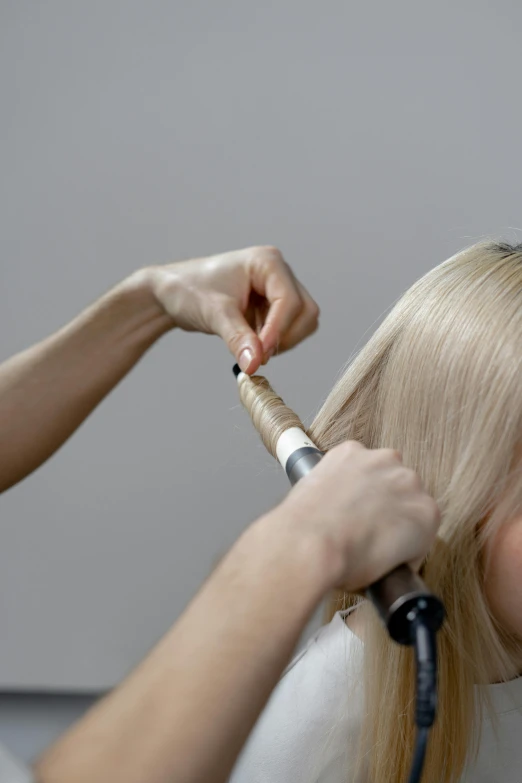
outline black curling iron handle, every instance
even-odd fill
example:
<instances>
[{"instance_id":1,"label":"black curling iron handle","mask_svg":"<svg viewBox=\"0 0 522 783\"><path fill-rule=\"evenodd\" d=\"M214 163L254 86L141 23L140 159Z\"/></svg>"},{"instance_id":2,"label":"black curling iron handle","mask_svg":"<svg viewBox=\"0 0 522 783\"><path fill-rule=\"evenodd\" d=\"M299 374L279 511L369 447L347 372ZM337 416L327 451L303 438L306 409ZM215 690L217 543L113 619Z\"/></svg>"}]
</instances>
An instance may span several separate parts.
<instances>
[{"instance_id":1,"label":"black curling iron handle","mask_svg":"<svg viewBox=\"0 0 522 783\"><path fill-rule=\"evenodd\" d=\"M438 631L442 624L445 612L442 602L430 592L421 578L408 567L408 565L403 564L371 585L366 589L365 594L374 604L392 639L403 645L412 645L415 640L414 630L417 619L421 617L426 625L434 632Z\"/></svg>"},{"instance_id":2,"label":"black curling iron handle","mask_svg":"<svg viewBox=\"0 0 522 783\"><path fill-rule=\"evenodd\" d=\"M365 595L374 604L392 639L403 645L410 645L414 643L416 621L421 617L434 633L441 627L444 617L444 608L442 602L430 592L422 580L406 563L396 568L366 589ZM287 475L292 485L307 474L321 459L324 453L312 446L301 448L292 453L285 466Z\"/></svg>"}]
</instances>

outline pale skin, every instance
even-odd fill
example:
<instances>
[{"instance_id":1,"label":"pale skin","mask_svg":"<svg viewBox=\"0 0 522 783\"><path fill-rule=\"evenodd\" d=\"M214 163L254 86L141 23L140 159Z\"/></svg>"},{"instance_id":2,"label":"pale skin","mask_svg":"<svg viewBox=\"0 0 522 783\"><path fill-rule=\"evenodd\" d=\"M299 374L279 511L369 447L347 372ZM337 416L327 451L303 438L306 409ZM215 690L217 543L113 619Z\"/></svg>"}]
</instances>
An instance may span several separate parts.
<instances>
[{"instance_id":1,"label":"pale skin","mask_svg":"<svg viewBox=\"0 0 522 783\"><path fill-rule=\"evenodd\" d=\"M207 258L139 270L102 297L73 321L54 335L3 363L0 368L0 438L8 446L0 451L0 490L4 490L23 478L54 453L99 403L161 336L175 328L221 335L244 371L252 374L276 350L280 353L291 348L317 329L319 308L274 247L246 249ZM251 350L251 359L244 362L244 349Z\"/></svg>"},{"instance_id":2,"label":"pale skin","mask_svg":"<svg viewBox=\"0 0 522 783\"><path fill-rule=\"evenodd\" d=\"M425 492L417 475L402 465L400 454L390 449L369 450L351 440L330 451L312 473L292 489L282 503L248 527L167 634L139 667L37 760L34 773L41 783L201 783L226 781L241 748L289 658L301 632L319 601L336 585L356 592L404 561L416 566L432 544L440 519L436 504ZM56 334L0 366L0 487L5 490L32 472L58 448L159 337L174 329L221 335L245 371L252 373L276 351L288 350L317 329L318 307L274 247L262 247L160 267L148 267L129 277Z\"/></svg>"},{"instance_id":3,"label":"pale skin","mask_svg":"<svg viewBox=\"0 0 522 783\"><path fill-rule=\"evenodd\" d=\"M489 559L485 583L485 590L492 612L503 627L512 633L515 637L522 638L522 582L521 575L522 553L522 516L519 515L502 525L491 540L487 542L485 546ZM513 677L518 676L522 673L522 652L519 661L514 663ZM493 674L491 679L496 680Z\"/></svg>"}]
</instances>

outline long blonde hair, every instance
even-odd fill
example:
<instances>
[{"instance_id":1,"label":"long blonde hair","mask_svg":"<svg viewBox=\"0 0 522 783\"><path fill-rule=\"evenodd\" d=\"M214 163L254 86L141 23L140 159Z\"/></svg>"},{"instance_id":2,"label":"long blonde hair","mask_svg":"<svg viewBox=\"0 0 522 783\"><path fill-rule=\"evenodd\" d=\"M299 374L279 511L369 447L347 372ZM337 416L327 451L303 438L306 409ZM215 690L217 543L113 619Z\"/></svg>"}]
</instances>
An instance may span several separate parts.
<instances>
[{"instance_id":1,"label":"long blonde hair","mask_svg":"<svg viewBox=\"0 0 522 783\"><path fill-rule=\"evenodd\" d=\"M500 680L511 677L518 641L497 627L484 594L483 542L522 507L519 451L522 432L522 247L484 241L464 250L427 273L403 295L363 349L359 352L330 393L308 431L313 441L324 451L347 439L356 439L369 448L391 447L401 451L404 465L414 468L443 514L440 535L422 568L423 579L445 604L448 618L439 636L439 711L430 739L423 780L429 783L454 783L478 748L482 709L488 706L487 690L473 687L489 683L492 670ZM364 671L366 712L362 729L361 758L365 753L370 783L402 783L407 778L414 741L412 651L391 642L371 606L365 603L358 611L366 613Z\"/></svg>"}]
</instances>

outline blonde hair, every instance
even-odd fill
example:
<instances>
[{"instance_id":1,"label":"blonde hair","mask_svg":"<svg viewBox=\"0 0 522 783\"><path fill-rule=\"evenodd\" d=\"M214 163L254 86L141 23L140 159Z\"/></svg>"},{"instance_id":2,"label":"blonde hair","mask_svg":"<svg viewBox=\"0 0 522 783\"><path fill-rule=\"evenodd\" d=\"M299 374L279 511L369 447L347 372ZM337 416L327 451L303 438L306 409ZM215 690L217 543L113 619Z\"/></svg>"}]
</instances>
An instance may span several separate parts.
<instances>
[{"instance_id":1,"label":"blonde hair","mask_svg":"<svg viewBox=\"0 0 522 783\"><path fill-rule=\"evenodd\" d=\"M404 464L418 472L428 493L436 499L443 517L439 536L420 571L427 585L443 600L448 615L438 640L439 670L439 714L430 736L423 780L432 783L455 783L478 749L484 707L491 709L485 684L490 682L492 671L499 680L510 679L519 642L496 624L484 594L484 542L522 508L522 483L519 479L522 419L522 247L483 241L455 255L420 278L401 298L331 391L307 433L324 452L346 439L355 439L369 448L393 447L401 452ZM366 765L371 783L403 783L408 774L414 742L413 701L414 681L412 651L391 642L370 604L363 603L357 611L365 614L364 686L366 707L362 729L359 765ZM359 601L359 597L343 596L344 605ZM265 444L275 440L265 432Z\"/></svg>"}]
</instances>

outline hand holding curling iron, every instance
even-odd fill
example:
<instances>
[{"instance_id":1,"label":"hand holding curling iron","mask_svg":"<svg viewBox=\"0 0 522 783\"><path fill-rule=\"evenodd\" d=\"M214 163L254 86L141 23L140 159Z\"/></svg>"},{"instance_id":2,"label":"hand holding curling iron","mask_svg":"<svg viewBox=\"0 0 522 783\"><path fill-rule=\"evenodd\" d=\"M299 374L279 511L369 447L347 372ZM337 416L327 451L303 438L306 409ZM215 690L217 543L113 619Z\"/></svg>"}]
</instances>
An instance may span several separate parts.
<instances>
[{"instance_id":1,"label":"hand holding curling iron","mask_svg":"<svg viewBox=\"0 0 522 783\"><path fill-rule=\"evenodd\" d=\"M308 535L318 541L331 552L328 562L331 587L341 587L350 592L360 591L403 563L407 563L415 570L419 568L436 534L440 521L439 509L433 498L424 491L420 478L414 471L403 466L399 452L392 449L368 449L356 441L346 441L329 451L311 471L293 487L274 513L289 530L302 537Z\"/></svg>"}]
</instances>

